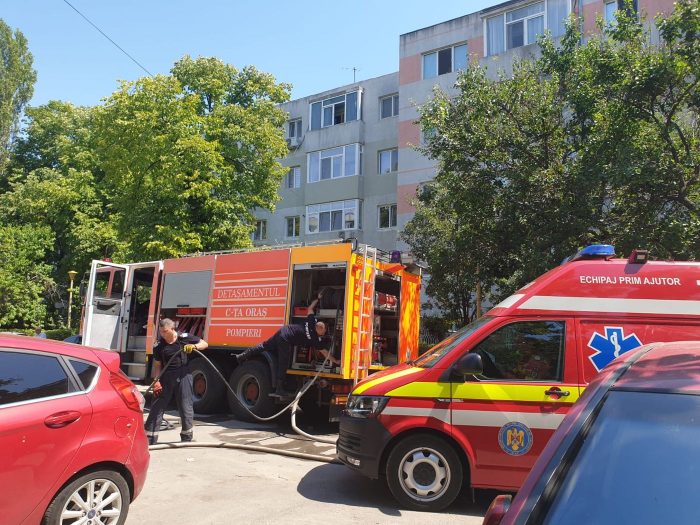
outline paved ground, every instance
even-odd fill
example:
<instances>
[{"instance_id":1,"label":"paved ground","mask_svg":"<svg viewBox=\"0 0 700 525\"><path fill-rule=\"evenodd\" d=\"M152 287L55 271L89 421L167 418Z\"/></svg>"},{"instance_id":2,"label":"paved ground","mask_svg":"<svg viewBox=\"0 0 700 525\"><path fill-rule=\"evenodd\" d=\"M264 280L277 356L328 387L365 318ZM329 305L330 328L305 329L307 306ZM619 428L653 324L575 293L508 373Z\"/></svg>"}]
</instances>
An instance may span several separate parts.
<instances>
[{"instance_id":1,"label":"paved ground","mask_svg":"<svg viewBox=\"0 0 700 525\"><path fill-rule=\"evenodd\" d=\"M237 450L188 448L152 451L148 479L143 492L131 507L127 525L158 524L300 523L329 523L334 525L360 522L370 524L396 523L413 524L429 522L466 525L479 524L493 494L477 493L477 503L472 503L466 496L458 500L447 512L439 514L418 513L399 509L389 492L380 482L369 480L339 465ZM195 440L251 444L334 457L334 446L311 442L292 433L287 425L253 425L222 417L200 418L195 429ZM160 442L179 442L179 428L160 433ZM334 429L327 426L313 430L317 433Z\"/></svg>"}]
</instances>

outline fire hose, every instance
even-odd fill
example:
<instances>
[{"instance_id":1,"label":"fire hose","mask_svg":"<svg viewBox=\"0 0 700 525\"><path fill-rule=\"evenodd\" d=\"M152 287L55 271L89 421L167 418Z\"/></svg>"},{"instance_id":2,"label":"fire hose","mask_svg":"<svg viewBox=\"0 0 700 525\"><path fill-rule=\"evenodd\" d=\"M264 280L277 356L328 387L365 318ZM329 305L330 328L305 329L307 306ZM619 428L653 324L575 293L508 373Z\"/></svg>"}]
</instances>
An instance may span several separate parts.
<instances>
[{"instance_id":1,"label":"fire hose","mask_svg":"<svg viewBox=\"0 0 700 525\"><path fill-rule=\"evenodd\" d=\"M335 444L336 440L308 434L299 428L296 423L296 415L299 410L298 403L303 396L317 380L332 356L330 352L315 375L300 388L291 402L278 412L268 417L262 417L252 412L231 386L218 369L201 351L194 349L211 367L221 379L229 391L244 409L255 419L262 422L267 422L275 419L291 409L291 424L294 431L298 434L314 441L329 444ZM158 450L176 448L201 447L228 448L273 453L303 459L310 459L318 461L333 462L338 461L325 456L273 449L258 446L217 442L188 442L184 443L160 444L150 446L149 450ZM154 386L166 370L173 359L184 350L180 349L177 353L173 354L145 392L152 391Z\"/></svg>"}]
</instances>

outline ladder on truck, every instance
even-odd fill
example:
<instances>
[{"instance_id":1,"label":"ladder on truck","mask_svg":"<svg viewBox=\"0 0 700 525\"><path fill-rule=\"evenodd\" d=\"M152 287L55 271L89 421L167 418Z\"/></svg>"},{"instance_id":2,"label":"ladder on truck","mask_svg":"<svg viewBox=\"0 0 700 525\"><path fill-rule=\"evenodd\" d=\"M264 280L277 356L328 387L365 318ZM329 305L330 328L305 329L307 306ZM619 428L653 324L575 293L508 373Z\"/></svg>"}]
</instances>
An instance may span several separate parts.
<instances>
[{"instance_id":1,"label":"ladder on truck","mask_svg":"<svg viewBox=\"0 0 700 525\"><path fill-rule=\"evenodd\" d=\"M366 245L362 247L363 256L359 279L357 279L353 293L353 323L357 320L358 324L356 328L353 349L353 378L354 384L368 376L371 359L373 336L374 294L377 259L377 248Z\"/></svg>"}]
</instances>

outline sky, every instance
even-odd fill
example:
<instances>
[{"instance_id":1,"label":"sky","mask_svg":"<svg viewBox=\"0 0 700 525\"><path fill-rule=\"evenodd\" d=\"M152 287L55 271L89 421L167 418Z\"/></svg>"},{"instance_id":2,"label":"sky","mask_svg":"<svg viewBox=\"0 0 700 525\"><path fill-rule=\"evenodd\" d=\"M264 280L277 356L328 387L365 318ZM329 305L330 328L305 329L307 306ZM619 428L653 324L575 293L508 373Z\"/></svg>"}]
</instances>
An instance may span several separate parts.
<instances>
[{"instance_id":1,"label":"sky","mask_svg":"<svg viewBox=\"0 0 700 525\"><path fill-rule=\"evenodd\" d=\"M252 65L275 76L278 81L292 83L292 98L303 97L352 82L355 66L357 81L398 71L399 35L474 12L503 0L392 0L341 2L302 0L241 0L196 2L180 0L67 0L153 74L167 74L174 63L185 54L192 56L214 56L237 67ZM147 74L112 44L62 0L0 0L0 18L27 37L38 77L30 105L35 106L55 99L69 101L77 105L94 105L117 89L119 80L134 80Z\"/></svg>"}]
</instances>

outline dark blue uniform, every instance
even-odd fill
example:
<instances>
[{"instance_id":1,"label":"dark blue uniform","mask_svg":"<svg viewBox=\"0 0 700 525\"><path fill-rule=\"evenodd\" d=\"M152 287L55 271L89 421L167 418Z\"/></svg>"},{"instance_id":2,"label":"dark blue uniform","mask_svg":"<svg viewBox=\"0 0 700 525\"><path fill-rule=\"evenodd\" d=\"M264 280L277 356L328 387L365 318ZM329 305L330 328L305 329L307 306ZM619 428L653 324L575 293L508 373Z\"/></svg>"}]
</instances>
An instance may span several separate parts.
<instances>
[{"instance_id":1,"label":"dark blue uniform","mask_svg":"<svg viewBox=\"0 0 700 525\"><path fill-rule=\"evenodd\" d=\"M161 395L154 399L145 426L146 433L150 444L156 444L158 440L158 434L164 413L174 395L181 420L181 429L180 436L182 441L193 441L193 383L192 376L187 365L187 355L180 351L186 344L197 344L202 340L198 337L184 333L178 335L177 341L170 344L161 339L153 350L153 359L159 361L163 367L170 361L167 367L160 377L160 382L163 388Z\"/></svg>"},{"instance_id":2,"label":"dark blue uniform","mask_svg":"<svg viewBox=\"0 0 700 525\"><path fill-rule=\"evenodd\" d=\"M291 351L293 346L311 347L321 349L330 348L328 337L318 335L315 328L318 320L314 314L309 314L302 324L292 324L283 326L269 339L246 351L238 356L238 361L242 362L256 355L262 354L266 350L276 354L278 359L277 368L277 389L281 391L283 381L290 362Z\"/></svg>"}]
</instances>

